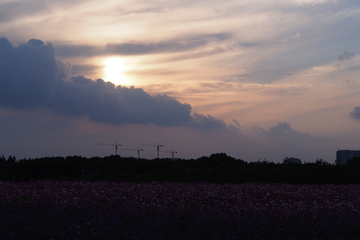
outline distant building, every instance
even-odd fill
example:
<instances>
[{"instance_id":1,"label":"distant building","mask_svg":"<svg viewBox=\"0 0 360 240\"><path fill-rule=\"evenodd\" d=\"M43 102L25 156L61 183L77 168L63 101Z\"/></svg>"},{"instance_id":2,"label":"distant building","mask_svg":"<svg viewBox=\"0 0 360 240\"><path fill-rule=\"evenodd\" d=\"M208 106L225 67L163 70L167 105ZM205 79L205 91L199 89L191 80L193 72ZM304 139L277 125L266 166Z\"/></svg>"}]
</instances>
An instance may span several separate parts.
<instances>
[{"instance_id":1,"label":"distant building","mask_svg":"<svg viewBox=\"0 0 360 240\"><path fill-rule=\"evenodd\" d=\"M338 165L343 165L347 163L348 161L349 160L355 157L360 157L360 150L338 150L336 153L336 158L335 163Z\"/></svg>"},{"instance_id":2,"label":"distant building","mask_svg":"<svg viewBox=\"0 0 360 240\"><path fill-rule=\"evenodd\" d=\"M284 157L284 164L290 164L288 163L297 164L302 164L301 160L297 158L291 157L290 158L286 157L285 159Z\"/></svg>"}]
</instances>

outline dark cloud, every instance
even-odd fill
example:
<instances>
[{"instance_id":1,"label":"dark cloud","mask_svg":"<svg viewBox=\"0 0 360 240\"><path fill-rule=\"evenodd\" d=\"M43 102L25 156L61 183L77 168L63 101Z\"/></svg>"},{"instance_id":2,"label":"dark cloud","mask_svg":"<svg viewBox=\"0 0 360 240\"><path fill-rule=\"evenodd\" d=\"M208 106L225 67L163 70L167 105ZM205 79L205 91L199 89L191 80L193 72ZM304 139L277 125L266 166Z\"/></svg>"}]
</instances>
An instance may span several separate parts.
<instances>
[{"instance_id":1,"label":"dark cloud","mask_svg":"<svg viewBox=\"0 0 360 240\"><path fill-rule=\"evenodd\" d=\"M56 112L69 115L84 115L89 116L89 119L93 121L117 124L138 123L143 124L152 123L160 125L182 125L191 121L191 106L187 104L183 104L168 96L164 95L151 96L141 89L131 87L131 88L116 86L109 82L104 82L101 78L94 81L81 76L71 78L71 82L62 82L58 89L53 97L52 102Z\"/></svg>"},{"instance_id":2,"label":"dark cloud","mask_svg":"<svg viewBox=\"0 0 360 240\"><path fill-rule=\"evenodd\" d=\"M219 33L217 34L212 34L191 36L181 39L164 41L160 42L136 42L118 43L108 44L105 46L79 45L63 44L60 43L56 45L57 56L62 57L88 57L102 55L109 55L113 54L124 55L131 55L152 54L156 53L177 52L181 52L190 50L198 48L207 44L210 42L219 41L223 41L230 38L232 36L228 33Z\"/></svg>"},{"instance_id":3,"label":"dark cloud","mask_svg":"<svg viewBox=\"0 0 360 240\"><path fill-rule=\"evenodd\" d=\"M232 120L239 129L240 127L240 125L236 119L232 119Z\"/></svg>"},{"instance_id":4,"label":"dark cloud","mask_svg":"<svg viewBox=\"0 0 360 240\"><path fill-rule=\"evenodd\" d=\"M344 52L343 54L339 54L338 56L338 60L340 61L349 60L353 58L354 58L355 55L354 54L350 52L344 51Z\"/></svg>"},{"instance_id":5,"label":"dark cloud","mask_svg":"<svg viewBox=\"0 0 360 240\"><path fill-rule=\"evenodd\" d=\"M0 105L11 109L42 108L52 109L55 113L73 116L86 116L92 121L115 124L148 124L189 126L199 128L226 128L225 123L209 115L205 116L201 114L191 114L191 106L180 102L166 95L151 96L140 88L116 86L110 82L106 82L101 79L94 81L83 76L69 77L71 66L56 60L54 47L50 44L45 44L40 40L33 39L16 48L5 38L0 38Z\"/></svg>"},{"instance_id":6,"label":"dark cloud","mask_svg":"<svg viewBox=\"0 0 360 240\"><path fill-rule=\"evenodd\" d=\"M266 136L279 139L285 139L302 140L311 139L310 135L306 133L302 133L295 130L291 127L291 125L286 122L282 122L282 123L279 122L278 124L272 127L268 130L265 130L261 128L256 128L254 129Z\"/></svg>"},{"instance_id":7,"label":"dark cloud","mask_svg":"<svg viewBox=\"0 0 360 240\"><path fill-rule=\"evenodd\" d=\"M186 125L193 127L205 129L221 128L225 128L227 127L225 123L222 121L215 118L210 115L206 115L194 113L193 116L192 120Z\"/></svg>"},{"instance_id":8,"label":"dark cloud","mask_svg":"<svg viewBox=\"0 0 360 240\"><path fill-rule=\"evenodd\" d=\"M86 75L84 76L91 75L97 75L97 73L101 71L100 67L96 65L71 65L71 72L73 76L82 75Z\"/></svg>"},{"instance_id":9,"label":"dark cloud","mask_svg":"<svg viewBox=\"0 0 360 240\"><path fill-rule=\"evenodd\" d=\"M104 55L108 54L108 53L104 47L94 46L88 45L84 45L64 44L56 44L56 55L59 57L90 57L100 55Z\"/></svg>"},{"instance_id":10,"label":"dark cloud","mask_svg":"<svg viewBox=\"0 0 360 240\"><path fill-rule=\"evenodd\" d=\"M45 45L42 41L33 39L27 43L21 45L15 49L10 42L4 38L0 38L0 105L13 108L21 108L34 107L47 104L51 94L56 90L56 86L60 84L61 80L67 78L69 66L60 62L55 59L55 51L51 44Z\"/></svg>"},{"instance_id":11,"label":"dark cloud","mask_svg":"<svg viewBox=\"0 0 360 240\"><path fill-rule=\"evenodd\" d=\"M350 111L350 116L354 119L360 120L360 107L354 107L354 109L351 113Z\"/></svg>"}]
</instances>

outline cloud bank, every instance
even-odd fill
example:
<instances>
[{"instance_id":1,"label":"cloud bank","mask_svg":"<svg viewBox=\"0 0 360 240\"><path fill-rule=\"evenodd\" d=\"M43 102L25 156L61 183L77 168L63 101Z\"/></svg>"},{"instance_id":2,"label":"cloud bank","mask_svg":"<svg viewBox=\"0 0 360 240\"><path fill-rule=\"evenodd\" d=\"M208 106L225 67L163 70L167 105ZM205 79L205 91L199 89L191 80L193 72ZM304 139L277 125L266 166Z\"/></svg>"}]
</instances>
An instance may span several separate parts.
<instances>
[{"instance_id":1,"label":"cloud bank","mask_svg":"<svg viewBox=\"0 0 360 240\"><path fill-rule=\"evenodd\" d=\"M306 133L302 133L293 129L289 123L285 122L279 122L278 124L272 127L268 130L265 130L261 128L257 127L253 129L259 132L263 135L267 137L272 137L270 138L281 140L285 140L287 141L291 139L294 140L307 140L312 139L310 135Z\"/></svg>"},{"instance_id":2,"label":"cloud bank","mask_svg":"<svg viewBox=\"0 0 360 240\"><path fill-rule=\"evenodd\" d=\"M101 79L94 81L83 76L70 77L71 65L60 62L56 59L54 47L50 43L46 44L40 40L32 39L18 47L14 47L6 38L0 38L0 106L15 109L44 108L52 110L56 113L71 116L87 116L91 121L114 124L153 124L167 126L186 126L206 129L227 127L224 122L209 115L191 114L191 106L180 102L173 98L166 95L150 95L140 88L116 86Z\"/></svg>"},{"instance_id":3,"label":"cloud bank","mask_svg":"<svg viewBox=\"0 0 360 240\"><path fill-rule=\"evenodd\" d=\"M352 112L350 112L350 116L354 119L360 120L360 106L357 107L356 106Z\"/></svg>"}]
</instances>

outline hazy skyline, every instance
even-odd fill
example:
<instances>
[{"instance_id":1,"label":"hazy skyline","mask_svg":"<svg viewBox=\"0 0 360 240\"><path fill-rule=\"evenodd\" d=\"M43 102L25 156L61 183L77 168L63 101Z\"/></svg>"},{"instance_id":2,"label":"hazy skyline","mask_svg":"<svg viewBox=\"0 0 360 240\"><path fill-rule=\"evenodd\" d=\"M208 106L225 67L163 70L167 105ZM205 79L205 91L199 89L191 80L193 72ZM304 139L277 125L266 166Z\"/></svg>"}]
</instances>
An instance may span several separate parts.
<instances>
[{"instance_id":1,"label":"hazy skyline","mask_svg":"<svg viewBox=\"0 0 360 240\"><path fill-rule=\"evenodd\" d=\"M107 1L101 2L89 0L55 1L36 0L30 1L14 1L0 0L0 95L0 154L13 155L19 158L78 155L89 157L114 154L114 150L105 146L96 146L97 142L122 144L124 148L137 148L139 144L163 144L162 151L177 151L176 158L195 158L223 151L233 157L249 161L265 158L270 161L279 162L285 157L296 157L306 161L314 161L321 158L333 164L337 149L359 149L360 119L360 64L359 49L360 2L353 0L327 0L179 1ZM140 156L148 158L156 158L155 147L146 147ZM123 156L137 156L136 152L118 152ZM160 157L170 157L172 154L162 153Z\"/></svg>"}]
</instances>

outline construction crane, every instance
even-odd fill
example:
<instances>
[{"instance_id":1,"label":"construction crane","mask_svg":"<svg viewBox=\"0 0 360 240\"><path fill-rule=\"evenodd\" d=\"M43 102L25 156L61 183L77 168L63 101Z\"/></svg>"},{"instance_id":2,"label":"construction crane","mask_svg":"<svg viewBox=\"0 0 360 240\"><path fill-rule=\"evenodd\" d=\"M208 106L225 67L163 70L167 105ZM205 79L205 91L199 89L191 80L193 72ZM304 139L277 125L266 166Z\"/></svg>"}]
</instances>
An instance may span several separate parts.
<instances>
[{"instance_id":1,"label":"construction crane","mask_svg":"<svg viewBox=\"0 0 360 240\"><path fill-rule=\"evenodd\" d=\"M158 142L156 145L154 144L138 144L139 146L156 146L157 148L157 158L159 158L160 147L163 147L163 145L160 145Z\"/></svg>"},{"instance_id":2,"label":"construction crane","mask_svg":"<svg viewBox=\"0 0 360 240\"><path fill-rule=\"evenodd\" d=\"M171 151L160 151L163 152L171 153L172 155L173 160L174 158L174 154L177 153L177 152L172 149Z\"/></svg>"},{"instance_id":3,"label":"construction crane","mask_svg":"<svg viewBox=\"0 0 360 240\"><path fill-rule=\"evenodd\" d=\"M121 144L117 144L117 142L114 143L116 144L111 144L101 143L97 143L97 145L101 145L114 146L115 148L115 154L117 157L118 153L117 155L118 146L123 146Z\"/></svg>"},{"instance_id":4,"label":"construction crane","mask_svg":"<svg viewBox=\"0 0 360 240\"><path fill-rule=\"evenodd\" d=\"M124 150L137 151L138 157L139 160L140 158L140 152L145 150L139 148L139 147L136 149L118 149L120 150Z\"/></svg>"}]
</instances>

